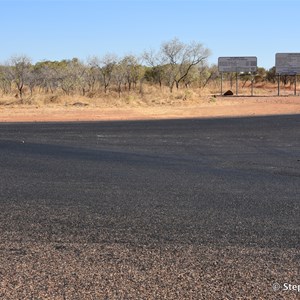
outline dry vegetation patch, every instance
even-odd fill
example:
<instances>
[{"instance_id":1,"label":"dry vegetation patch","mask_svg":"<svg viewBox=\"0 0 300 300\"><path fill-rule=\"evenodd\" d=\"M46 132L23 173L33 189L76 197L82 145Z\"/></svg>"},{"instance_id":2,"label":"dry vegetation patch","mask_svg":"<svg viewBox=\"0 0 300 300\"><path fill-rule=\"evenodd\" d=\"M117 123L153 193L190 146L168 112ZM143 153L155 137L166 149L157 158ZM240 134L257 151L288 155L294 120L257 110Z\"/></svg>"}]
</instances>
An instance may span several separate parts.
<instances>
[{"instance_id":1,"label":"dry vegetation patch","mask_svg":"<svg viewBox=\"0 0 300 300\"><path fill-rule=\"evenodd\" d=\"M124 92L119 97L118 93L112 90L107 93L102 92L92 96L67 95L59 94L36 94L20 99L13 96L4 96L0 98L0 122L49 121L86 121L150 119L187 118L245 116L286 114L300 114L300 96L292 96L291 91L292 87L282 91L283 96L276 97L276 84L264 84L260 88L258 83L253 97L249 96L249 86L240 87L239 97L235 96L224 97L219 95L219 91L214 86L198 89L192 88L175 90L171 94L166 86L160 89L155 86L146 85L142 93L138 91Z\"/></svg>"}]
</instances>

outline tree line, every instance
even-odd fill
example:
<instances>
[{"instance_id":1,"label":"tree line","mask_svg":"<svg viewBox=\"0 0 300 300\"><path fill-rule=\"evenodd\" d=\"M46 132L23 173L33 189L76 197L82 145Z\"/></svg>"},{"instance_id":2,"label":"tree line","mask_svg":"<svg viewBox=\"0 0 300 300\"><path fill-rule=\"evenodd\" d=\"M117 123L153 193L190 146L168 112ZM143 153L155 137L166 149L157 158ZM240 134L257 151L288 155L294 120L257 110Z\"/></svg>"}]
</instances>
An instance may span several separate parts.
<instances>
[{"instance_id":1,"label":"tree line","mask_svg":"<svg viewBox=\"0 0 300 300\"><path fill-rule=\"evenodd\" d=\"M206 48L199 42L184 43L176 38L166 42L163 42L158 50L151 49L139 55L126 55L120 58L113 54L107 54L101 57L94 56L89 58L84 62L76 58L57 61L43 61L32 64L30 58L24 55L12 57L6 64L0 65L0 89L3 95L17 92L16 97L23 98L25 92L32 96L34 92L45 93L52 93L61 92L67 95L79 94L83 96L92 97L100 92L107 93L111 91L116 91L120 97L122 92L134 90L143 93L143 85L146 83L160 87L167 87L172 94L173 89L194 87L203 88L210 82L220 80L217 66L208 64L207 59L210 54L210 50ZM268 70L259 67L254 80L276 82L275 68ZM225 80L233 80L235 74L225 74ZM246 73L243 78L245 84L250 78ZM284 76L285 83L292 79Z\"/></svg>"}]
</instances>

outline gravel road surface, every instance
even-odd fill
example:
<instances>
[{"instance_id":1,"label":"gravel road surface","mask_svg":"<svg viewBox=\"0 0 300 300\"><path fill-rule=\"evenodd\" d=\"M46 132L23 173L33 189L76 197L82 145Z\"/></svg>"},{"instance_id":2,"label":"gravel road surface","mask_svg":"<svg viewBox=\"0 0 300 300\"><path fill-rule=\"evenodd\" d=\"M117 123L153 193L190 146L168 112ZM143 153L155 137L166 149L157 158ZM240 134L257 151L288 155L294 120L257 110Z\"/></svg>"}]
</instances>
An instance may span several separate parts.
<instances>
[{"instance_id":1,"label":"gravel road surface","mask_svg":"<svg viewBox=\"0 0 300 300\"><path fill-rule=\"evenodd\" d=\"M300 115L288 116L226 119L72 123L38 123L0 124L0 299L8 300L43 299L94 299L300 299Z\"/></svg>"}]
</instances>

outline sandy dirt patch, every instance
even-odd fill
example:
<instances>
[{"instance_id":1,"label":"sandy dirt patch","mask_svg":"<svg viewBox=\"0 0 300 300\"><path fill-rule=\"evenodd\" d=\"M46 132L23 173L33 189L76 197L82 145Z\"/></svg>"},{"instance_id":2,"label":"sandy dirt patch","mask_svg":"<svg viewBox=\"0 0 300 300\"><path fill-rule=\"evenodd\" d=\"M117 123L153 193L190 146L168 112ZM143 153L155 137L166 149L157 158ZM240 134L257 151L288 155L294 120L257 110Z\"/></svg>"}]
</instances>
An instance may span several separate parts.
<instances>
[{"instance_id":1,"label":"sandy dirt patch","mask_svg":"<svg viewBox=\"0 0 300 300\"><path fill-rule=\"evenodd\" d=\"M38 106L29 105L3 106L0 107L0 122L43 122L78 121L94 121L117 120L167 119L178 118L195 118L228 117L258 116L269 115L294 114L300 114L300 97L285 96L279 97L263 97L213 97L202 100L197 103L180 103L173 105L139 106L105 107L92 105L84 106L64 105Z\"/></svg>"}]
</instances>

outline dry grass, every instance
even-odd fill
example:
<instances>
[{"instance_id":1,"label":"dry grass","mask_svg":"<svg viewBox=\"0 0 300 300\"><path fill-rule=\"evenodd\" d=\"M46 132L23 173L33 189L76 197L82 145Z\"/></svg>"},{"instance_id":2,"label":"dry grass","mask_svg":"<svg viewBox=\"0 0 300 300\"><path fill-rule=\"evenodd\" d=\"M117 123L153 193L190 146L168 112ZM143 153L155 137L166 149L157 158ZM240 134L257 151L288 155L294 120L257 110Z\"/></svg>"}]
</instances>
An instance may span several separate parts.
<instances>
[{"instance_id":1,"label":"dry grass","mask_svg":"<svg viewBox=\"0 0 300 300\"><path fill-rule=\"evenodd\" d=\"M112 90L105 94L104 92L90 93L85 96L76 94L68 96L60 92L44 94L44 93L34 92L32 96L26 89L22 101L17 96L17 91L12 91L15 96L11 95L4 95L0 96L0 106L8 106L12 107L20 105L30 105L39 107L48 106L80 106L80 104L83 106L110 107L122 107L127 106L132 107L141 106L184 105L198 102L203 98L215 93L217 92L208 87L203 89L196 88L190 89L183 89L175 90L171 94L168 87L162 87L161 89L156 86L144 85L142 92L137 89L129 92L125 91L121 93L120 98L118 93Z\"/></svg>"},{"instance_id":2,"label":"dry grass","mask_svg":"<svg viewBox=\"0 0 300 300\"><path fill-rule=\"evenodd\" d=\"M122 92L120 98L117 92L111 90L105 94L104 92L90 93L85 96L75 94L68 96L60 92L44 94L44 93L34 92L32 96L25 88L25 95L22 100L17 97L17 92L13 90L12 95L4 95L0 96L0 106L16 107L23 105L34 106L40 108L45 106L50 107L60 106L73 107L73 106L82 107L88 106L93 107L127 107L172 106L184 106L197 104L209 101L213 102L212 96L216 95L220 95L220 86L214 82L204 88L182 88L178 90L174 89L173 93L170 92L168 87L162 87L161 89L156 86L144 85L142 92L137 89L135 90ZM254 90L254 96L277 96L277 84L265 83L255 83ZM251 96L251 83L247 82L243 87L243 82L239 82L238 92L240 96ZM281 88L281 95L293 95L294 89L294 85L289 85ZM230 82L223 82L223 92L227 90L232 90L235 95L236 92L235 81L231 87ZM299 90L296 92L299 94Z\"/></svg>"},{"instance_id":3,"label":"dry grass","mask_svg":"<svg viewBox=\"0 0 300 300\"><path fill-rule=\"evenodd\" d=\"M103 91L96 94L83 96L77 95L66 96L62 93L52 94L46 94L34 93L31 97L28 92L22 100L10 95L0 97L0 122L55 121L86 121L152 119L216 117L288 114L300 114L300 97L287 97L294 94L293 85L281 90L282 97L277 97L277 84L257 83L254 90L254 97L249 97L251 93L250 82L243 89L240 82L239 96L221 97L219 87L214 82L203 89L175 89L171 94L166 86L160 89L156 86L145 85L141 94L138 90L122 93L120 98L117 92L109 91L106 95ZM227 86L223 84L223 92Z\"/></svg>"}]
</instances>

